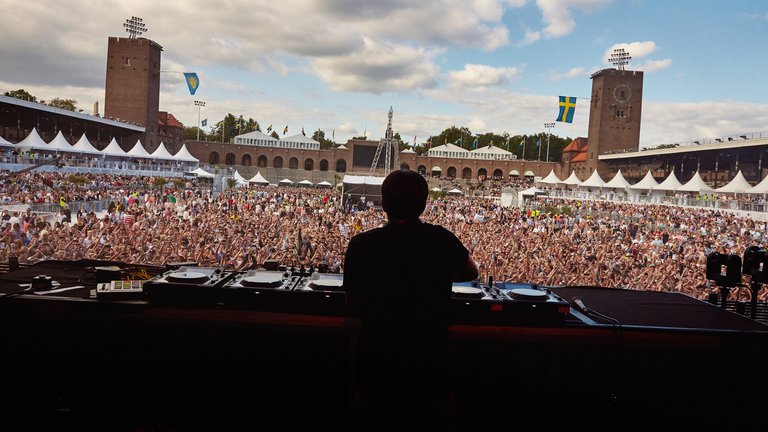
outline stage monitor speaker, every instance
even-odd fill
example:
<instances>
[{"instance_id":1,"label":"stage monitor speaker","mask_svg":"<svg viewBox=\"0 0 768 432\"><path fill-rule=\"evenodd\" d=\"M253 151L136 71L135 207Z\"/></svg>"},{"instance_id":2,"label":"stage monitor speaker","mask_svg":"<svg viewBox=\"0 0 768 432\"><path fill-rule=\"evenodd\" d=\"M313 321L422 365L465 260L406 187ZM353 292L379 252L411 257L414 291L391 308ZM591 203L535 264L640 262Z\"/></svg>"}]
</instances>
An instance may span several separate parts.
<instances>
[{"instance_id":1,"label":"stage monitor speaker","mask_svg":"<svg viewBox=\"0 0 768 432\"><path fill-rule=\"evenodd\" d=\"M279 262L275 260L266 260L264 263L265 270L270 271L278 271L279 269Z\"/></svg>"}]
</instances>

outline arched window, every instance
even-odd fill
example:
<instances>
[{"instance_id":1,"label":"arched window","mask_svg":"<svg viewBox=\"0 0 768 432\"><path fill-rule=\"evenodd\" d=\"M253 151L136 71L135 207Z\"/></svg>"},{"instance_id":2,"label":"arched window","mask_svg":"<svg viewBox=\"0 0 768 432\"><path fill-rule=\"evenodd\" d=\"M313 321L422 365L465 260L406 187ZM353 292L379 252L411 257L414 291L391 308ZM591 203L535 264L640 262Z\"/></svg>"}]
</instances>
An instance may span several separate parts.
<instances>
[{"instance_id":1,"label":"arched window","mask_svg":"<svg viewBox=\"0 0 768 432\"><path fill-rule=\"evenodd\" d=\"M503 176L503 171L500 169L495 169L493 172L493 178L497 180L501 179Z\"/></svg>"},{"instance_id":2,"label":"arched window","mask_svg":"<svg viewBox=\"0 0 768 432\"><path fill-rule=\"evenodd\" d=\"M212 152L209 154L209 158L208 163L211 164L218 164L220 159L218 152Z\"/></svg>"},{"instance_id":3,"label":"arched window","mask_svg":"<svg viewBox=\"0 0 768 432\"><path fill-rule=\"evenodd\" d=\"M320 162L319 167L320 171L328 171L328 162L326 159L322 159Z\"/></svg>"},{"instance_id":4,"label":"arched window","mask_svg":"<svg viewBox=\"0 0 768 432\"><path fill-rule=\"evenodd\" d=\"M457 171L455 167L451 166L447 168L447 174L446 174L448 178L455 178L456 176Z\"/></svg>"},{"instance_id":5,"label":"arched window","mask_svg":"<svg viewBox=\"0 0 768 432\"><path fill-rule=\"evenodd\" d=\"M262 168L267 167L268 160L266 156L264 155L262 155L257 158L257 165Z\"/></svg>"},{"instance_id":6,"label":"arched window","mask_svg":"<svg viewBox=\"0 0 768 432\"><path fill-rule=\"evenodd\" d=\"M400 165L400 169L403 170L410 170L410 168L408 164L407 163L403 163Z\"/></svg>"},{"instance_id":7,"label":"arched window","mask_svg":"<svg viewBox=\"0 0 768 432\"><path fill-rule=\"evenodd\" d=\"M236 157L234 153L227 153L226 157L225 158L225 164L228 165L235 165L236 161Z\"/></svg>"},{"instance_id":8,"label":"arched window","mask_svg":"<svg viewBox=\"0 0 768 432\"><path fill-rule=\"evenodd\" d=\"M484 168L480 168L478 171L478 179L482 177L485 178L487 177L487 170Z\"/></svg>"},{"instance_id":9,"label":"arched window","mask_svg":"<svg viewBox=\"0 0 768 432\"><path fill-rule=\"evenodd\" d=\"M304 170L311 171L313 170L314 164L314 160L310 158L306 158L304 162Z\"/></svg>"},{"instance_id":10,"label":"arched window","mask_svg":"<svg viewBox=\"0 0 768 432\"><path fill-rule=\"evenodd\" d=\"M241 165L244 166L251 166L252 162L252 159L250 154L244 154L241 159Z\"/></svg>"},{"instance_id":11,"label":"arched window","mask_svg":"<svg viewBox=\"0 0 768 432\"><path fill-rule=\"evenodd\" d=\"M346 172L346 161L342 159L338 159L336 165L336 172Z\"/></svg>"},{"instance_id":12,"label":"arched window","mask_svg":"<svg viewBox=\"0 0 768 432\"><path fill-rule=\"evenodd\" d=\"M283 166L283 161L282 157L278 156L276 156L273 161L273 167L276 168L282 168Z\"/></svg>"},{"instance_id":13,"label":"arched window","mask_svg":"<svg viewBox=\"0 0 768 432\"><path fill-rule=\"evenodd\" d=\"M465 167L462 171L462 178L465 179L471 179L472 177L472 172L471 168L467 167Z\"/></svg>"},{"instance_id":14,"label":"arched window","mask_svg":"<svg viewBox=\"0 0 768 432\"><path fill-rule=\"evenodd\" d=\"M289 169L298 169L298 159L295 157L291 157L289 160Z\"/></svg>"},{"instance_id":15,"label":"arched window","mask_svg":"<svg viewBox=\"0 0 768 432\"><path fill-rule=\"evenodd\" d=\"M417 172L422 175L425 175L426 173L426 166L422 165L419 165L417 169Z\"/></svg>"}]
</instances>

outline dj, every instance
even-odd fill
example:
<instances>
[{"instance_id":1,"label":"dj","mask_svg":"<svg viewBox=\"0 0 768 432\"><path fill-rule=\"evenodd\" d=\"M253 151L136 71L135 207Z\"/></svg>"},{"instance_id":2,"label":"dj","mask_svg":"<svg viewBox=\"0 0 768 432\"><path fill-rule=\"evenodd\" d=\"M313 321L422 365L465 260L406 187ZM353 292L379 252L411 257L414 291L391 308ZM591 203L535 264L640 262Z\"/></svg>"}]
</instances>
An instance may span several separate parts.
<instances>
[{"instance_id":1,"label":"dj","mask_svg":"<svg viewBox=\"0 0 768 432\"><path fill-rule=\"evenodd\" d=\"M477 278L478 270L468 251L454 234L442 227L421 222L419 218L426 206L428 187L426 180L416 172L401 169L388 175L382 185L382 206L389 219L388 225L355 235L349 243L344 264L344 285L350 314L361 321L356 360L357 417L362 429L402 430L404 424L428 427L432 430L452 430L456 428L451 368L452 358L448 335L450 299L453 281L468 281Z\"/></svg>"}]
</instances>

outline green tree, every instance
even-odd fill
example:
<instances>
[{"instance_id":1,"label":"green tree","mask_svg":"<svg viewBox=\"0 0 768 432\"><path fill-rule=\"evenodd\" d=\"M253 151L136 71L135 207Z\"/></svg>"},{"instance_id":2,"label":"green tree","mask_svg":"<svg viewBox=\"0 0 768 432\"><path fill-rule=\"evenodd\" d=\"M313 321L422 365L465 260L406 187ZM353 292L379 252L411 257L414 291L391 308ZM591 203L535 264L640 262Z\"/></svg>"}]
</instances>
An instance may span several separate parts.
<instances>
[{"instance_id":1,"label":"green tree","mask_svg":"<svg viewBox=\"0 0 768 432\"><path fill-rule=\"evenodd\" d=\"M313 133L312 139L320 143L320 149L324 150L326 149L330 149L334 147L334 141L326 139L324 131L318 129L318 130Z\"/></svg>"},{"instance_id":2,"label":"green tree","mask_svg":"<svg viewBox=\"0 0 768 432\"><path fill-rule=\"evenodd\" d=\"M213 137L217 137L223 141L221 142L228 142L236 136L255 131L261 131L259 123L252 118L245 119L243 115L236 116L230 113L228 113L223 119L215 124L213 129L210 134Z\"/></svg>"},{"instance_id":3,"label":"green tree","mask_svg":"<svg viewBox=\"0 0 768 432\"><path fill-rule=\"evenodd\" d=\"M47 105L54 107L71 111L77 111L76 101L72 99L62 99L57 97L51 100Z\"/></svg>"},{"instance_id":4,"label":"green tree","mask_svg":"<svg viewBox=\"0 0 768 432\"><path fill-rule=\"evenodd\" d=\"M227 187L228 189L232 189L236 187L237 183L237 181L234 177L230 177L226 179Z\"/></svg>"},{"instance_id":5,"label":"green tree","mask_svg":"<svg viewBox=\"0 0 768 432\"><path fill-rule=\"evenodd\" d=\"M183 134L184 140L197 140L198 134L198 127L196 126L189 127L185 125ZM200 128L200 140L204 141L207 140L208 135L204 129ZM215 135L212 136L215 138Z\"/></svg>"},{"instance_id":6,"label":"green tree","mask_svg":"<svg viewBox=\"0 0 768 432\"><path fill-rule=\"evenodd\" d=\"M4 93L4 95L9 97L16 98L33 102L37 102L37 98L29 93L23 89L19 89L17 90L9 91Z\"/></svg>"}]
</instances>

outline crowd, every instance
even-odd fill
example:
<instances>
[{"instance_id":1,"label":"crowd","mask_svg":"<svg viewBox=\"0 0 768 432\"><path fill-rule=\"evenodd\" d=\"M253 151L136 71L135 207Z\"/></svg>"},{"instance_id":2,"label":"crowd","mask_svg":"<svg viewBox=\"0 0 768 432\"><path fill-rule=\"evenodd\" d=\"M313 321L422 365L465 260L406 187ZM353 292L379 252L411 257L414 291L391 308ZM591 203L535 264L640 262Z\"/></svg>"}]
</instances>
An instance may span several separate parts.
<instances>
[{"instance_id":1,"label":"crowd","mask_svg":"<svg viewBox=\"0 0 768 432\"><path fill-rule=\"evenodd\" d=\"M386 216L379 208L344 206L339 190L264 186L214 196L209 189L192 184L180 189L138 189L127 178L111 177L89 178L88 190L67 187L62 179L55 179L64 189L40 186L49 174L29 174L23 186L6 187L1 193L23 203L31 197L56 200L59 193L110 200L109 210L101 214L81 210L73 215L64 207L54 220L43 221L33 212L3 212L0 262L15 254L23 264L49 259L74 260L86 258L161 265L171 262L196 261L200 266L238 269L257 268L270 259L289 266L316 266L325 262L333 272L343 272L343 258L349 239L357 233L386 223ZM505 208L493 200L445 195L430 201L421 220L445 226L460 238L480 267L482 281L491 276L496 280L547 285L582 285L683 292L703 299L715 286L705 276L706 256L713 251L742 256L747 246L766 246L766 223L719 211L659 205L539 198L529 203L527 208ZM430 245L421 245L400 259L413 261L430 252ZM745 295L748 290L734 290L734 296Z\"/></svg>"}]
</instances>

